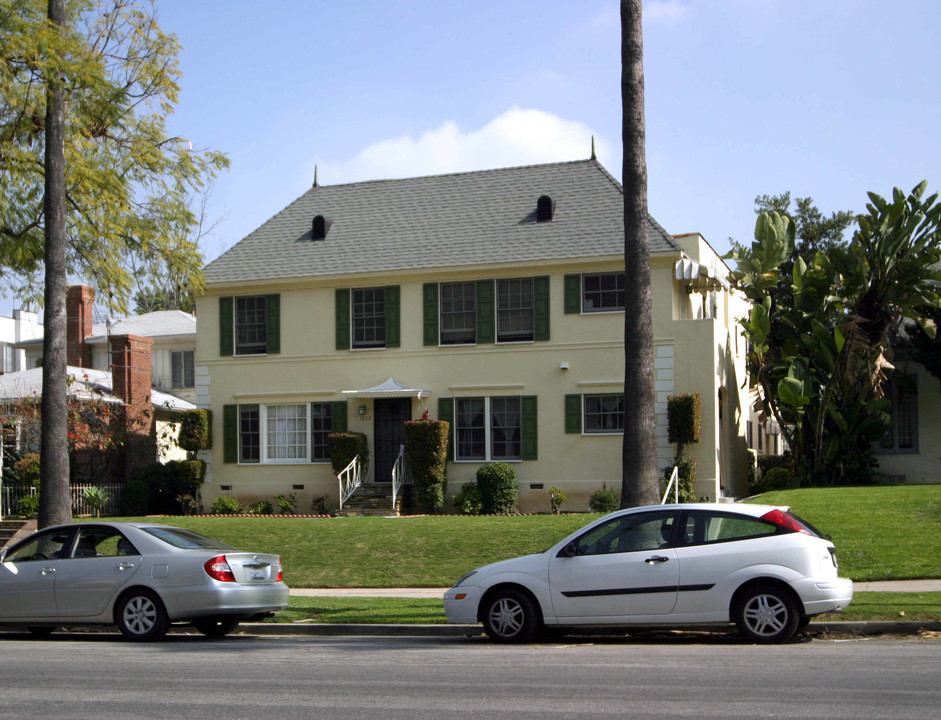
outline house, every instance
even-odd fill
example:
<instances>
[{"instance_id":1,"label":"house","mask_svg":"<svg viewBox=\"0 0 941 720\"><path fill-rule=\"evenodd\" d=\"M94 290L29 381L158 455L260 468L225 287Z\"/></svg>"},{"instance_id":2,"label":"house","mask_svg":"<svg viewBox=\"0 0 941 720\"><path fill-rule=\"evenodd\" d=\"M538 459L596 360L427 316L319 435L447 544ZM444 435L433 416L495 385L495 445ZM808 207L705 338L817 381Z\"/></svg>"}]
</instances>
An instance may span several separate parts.
<instances>
[{"instance_id":1,"label":"house","mask_svg":"<svg viewBox=\"0 0 941 720\"><path fill-rule=\"evenodd\" d=\"M39 321L37 313L21 309L17 309L12 311L12 317L0 317L0 373L14 372L28 369L35 366L35 361L30 365L26 352L20 344L42 338L43 326Z\"/></svg>"},{"instance_id":2,"label":"house","mask_svg":"<svg viewBox=\"0 0 941 720\"><path fill-rule=\"evenodd\" d=\"M294 492L300 505L323 494L337 507L338 485L327 456L327 434L346 429L366 434L370 450L369 481L387 484L403 441L403 421L427 416L451 422L448 497L460 491L482 463L506 460L518 468L520 511L547 511L552 486L568 493L566 508L584 510L594 489L620 487L623 414L624 342L623 192L619 184L595 159L416 178L313 187L205 268L206 293L196 301L201 325L196 352L197 405L213 410L214 441L203 498L208 502L221 493L247 499ZM737 496L745 490L744 341L734 321L745 309L724 280L728 269L700 235L671 236L652 217L648 222L656 361L658 448L661 465L668 466L676 451L667 438L666 397L680 393L701 394L702 440L685 451L698 462L697 493L712 500Z\"/></svg>"}]
</instances>

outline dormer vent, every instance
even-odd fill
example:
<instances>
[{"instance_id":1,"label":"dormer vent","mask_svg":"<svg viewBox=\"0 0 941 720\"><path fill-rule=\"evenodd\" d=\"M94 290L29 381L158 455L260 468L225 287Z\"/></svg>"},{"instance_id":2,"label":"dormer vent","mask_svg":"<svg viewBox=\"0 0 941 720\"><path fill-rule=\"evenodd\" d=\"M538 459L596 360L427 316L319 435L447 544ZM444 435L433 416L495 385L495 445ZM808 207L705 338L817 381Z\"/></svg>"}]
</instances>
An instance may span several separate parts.
<instances>
[{"instance_id":1,"label":"dormer vent","mask_svg":"<svg viewBox=\"0 0 941 720\"><path fill-rule=\"evenodd\" d=\"M331 221L322 215L318 215L313 218L312 225L312 240L316 241L325 239L331 225Z\"/></svg>"},{"instance_id":2,"label":"dormer vent","mask_svg":"<svg viewBox=\"0 0 941 720\"><path fill-rule=\"evenodd\" d=\"M547 195L541 195L537 201L536 218L537 222L551 222L553 218L555 202Z\"/></svg>"}]
</instances>

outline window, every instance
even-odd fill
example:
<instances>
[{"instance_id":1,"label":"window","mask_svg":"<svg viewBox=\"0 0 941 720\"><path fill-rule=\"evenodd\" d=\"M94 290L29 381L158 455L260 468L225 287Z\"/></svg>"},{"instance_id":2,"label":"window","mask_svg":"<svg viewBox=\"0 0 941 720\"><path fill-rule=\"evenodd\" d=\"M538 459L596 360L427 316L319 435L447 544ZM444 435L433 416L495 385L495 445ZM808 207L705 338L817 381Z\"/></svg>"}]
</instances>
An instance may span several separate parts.
<instances>
[{"instance_id":1,"label":"window","mask_svg":"<svg viewBox=\"0 0 941 720\"><path fill-rule=\"evenodd\" d=\"M173 388L184 388L195 387L195 378L194 351L171 351L171 373L172 377L171 384Z\"/></svg>"},{"instance_id":2,"label":"window","mask_svg":"<svg viewBox=\"0 0 941 720\"><path fill-rule=\"evenodd\" d=\"M603 395L584 395L584 423L583 427L586 434L607 434L622 433L624 425L624 394L605 394Z\"/></svg>"},{"instance_id":3,"label":"window","mask_svg":"<svg viewBox=\"0 0 941 720\"><path fill-rule=\"evenodd\" d=\"M353 342L351 347L360 348L385 347L386 341L385 330L386 326L385 309L385 288L371 288L352 291Z\"/></svg>"},{"instance_id":4,"label":"window","mask_svg":"<svg viewBox=\"0 0 941 720\"><path fill-rule=\"evenodd\" d=\"M440 344L444 345L459 344L472 344L476 342L476 331L477 323L476 302L477 294L476 283L472 282L440 284Z\"/></svg>"},{"instance_id":5,"label":"window","mask_svg":"<svg viewBox=\"0 0 941 720\"><path fill-rule=\"evenodd\" d=\"M445 403L453 403L455 458L459 461L508 461L537 459L536 396L506 397L441 399ZM439 417L450 421L451 412L439 404Z\"/></svg>"},{"instance_id":6,"label":"window","mask_svg":"<svg viewBox=\"0 0 941 720\"><path fill-rule=\"evenodd\" d=\"M346 401L275 405L244 404L223 406L223 461L227 463L259 463L292 464L302 462L329 462L328 436L331 432L346 431L347 407Z\"/></svg>"},{"instance_id":7,"label":"window","mask_svg":"<svg viewBox=\"0 0 941 720\"><path fill-rule=\"evenodd\" d=\"M534 337L534 311L533 282L532 277L497 281L497 342L513 342L532 341Z\"/></svg>"},{"instance_id":8,"label":"window","mask_svg":"<svg viewBox=\"0 0 941 720\"><path fill-rule=\"evenodd\" d=\"M582 312L586 313L624 311L625 301L625 273L610 273L588 274L582 276Z\"/></svg>"},{"instance_id":9,"label":"window","mask_svg":"<svg viewBox=\"0 0 941 720\"><path fill-rule=\"evenodd\" d=\"M621 516L592 529L576 540L576 555L590 555L642 551L648 551L670 545L674 528L675 510L665 510Z\"/></svg>"},{"instance_id":10,"label":"window","mask_svg":"<svg viewBox=\"0 0 941 720\"><path fill-rule=\"evenodd\" d=\"M917 417L918 405L917 377L898 372L893 374L886 388L886 396L890 401L889 415L890 421L886 433L878 445L881 452L916 452L918 447Z\"/></svg>"},{"instance_id":11,"label":"window","mask_svg":"<svg viewBox=\"0 0 941 720\"><path fill-rule=\"evenodd\" d=\"M757 518L750 518L739 515L714 513L706 511L692 511L688 514L683 531L683 542L688 545L696 545L709 543L726 542L760 537L780 533L780 527L772 523Z\"/></svg>"},{"instance_id":12,"label":"window","mask_svg":"<svg viewBox=\"0 0 941 720\"><path fill-rule=\"evenodd\" d=\"M254 297L240 297L235 299L235 355L266 354L267 342L267 331L266 299L263 295Z\"/></svg>"},{"instance_id":13,"label":"window","mask_svg":"<svg viewBox=\"0 0 941 720\"><path fill-rule=\"evenodd\" d=\"M333 430L333 403L312 403L310 407L311 413L311 460L317 462L326 462L330 460L327 437Z\"/></svg>"}]
</instances>

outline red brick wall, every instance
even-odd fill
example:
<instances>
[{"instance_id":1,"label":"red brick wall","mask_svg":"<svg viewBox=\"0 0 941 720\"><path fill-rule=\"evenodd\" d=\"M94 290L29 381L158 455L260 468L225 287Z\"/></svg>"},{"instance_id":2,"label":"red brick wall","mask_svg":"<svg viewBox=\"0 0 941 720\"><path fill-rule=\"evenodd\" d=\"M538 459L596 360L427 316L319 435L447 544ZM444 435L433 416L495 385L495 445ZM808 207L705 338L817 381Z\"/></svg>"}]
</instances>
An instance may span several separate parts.
<instances>
[{"instance_id":1,"label":"red brick wall","mask_svg":"<svg viewBox=\"0 0 941 720\"><path fill-rule=\"evenodd\" d=\"M67 323L67 364L71 366L91 368L91 348L84 343L84 339L91 335L92 331L94 296L94 290L88 286L78 285L68 287L66 301Z\"/></svg>"},{"instance_id":2,"label":"red brick wall","mask_svg":"<svg viewBox=\"0 0 941 720\"><path fill-rule=\"evenodd\" d=\"M135 468L154 463L156 459L156 436L151 394L152 381L151 366L151 350L154 341L150 338L132 335L122 335L110 337L112 362L113 394L125 401L125 426L127 437L123 467L117 469L118 474L123 471L124 477Z\"/></svg>"}]
</instances>

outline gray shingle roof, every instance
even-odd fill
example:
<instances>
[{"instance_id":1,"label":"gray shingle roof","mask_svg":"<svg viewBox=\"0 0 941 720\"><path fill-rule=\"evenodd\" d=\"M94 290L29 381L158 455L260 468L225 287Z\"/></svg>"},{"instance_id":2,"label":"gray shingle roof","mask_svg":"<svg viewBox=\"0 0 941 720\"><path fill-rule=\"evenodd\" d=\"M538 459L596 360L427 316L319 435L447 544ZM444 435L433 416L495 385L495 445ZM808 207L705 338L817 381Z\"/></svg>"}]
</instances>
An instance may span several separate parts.
<instances>
[{"instance_id":1,"label":"gray shingle roof","mask_svg":"<svg viewBox=\"0 0 941 720\"><path fill-rule=\"evenodd\" d=\"M331 186L315 186L207 266L204 271L207 283L229 283L372 272L607 256L623 254L623 193L620 184L595 160L569 162L404 179L373 181ZM648 235L651 252L679 252L679 246L653 218L649 218ZM535 222L536 201L542 194L550 196L556 205L552 223ZM322 214L330 224L325 241L311 241L312 219Z\"/></svg>"}]
</instances>

